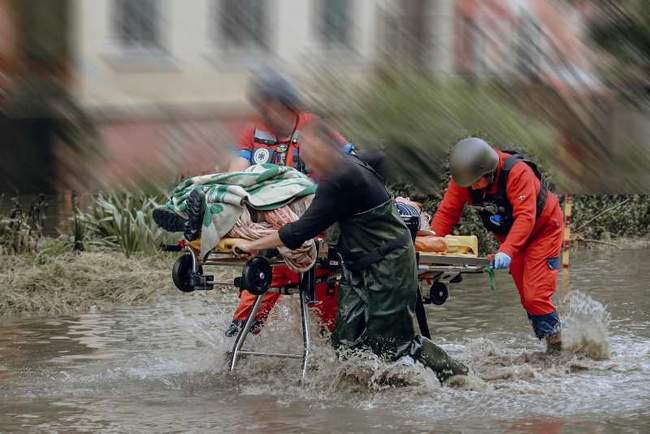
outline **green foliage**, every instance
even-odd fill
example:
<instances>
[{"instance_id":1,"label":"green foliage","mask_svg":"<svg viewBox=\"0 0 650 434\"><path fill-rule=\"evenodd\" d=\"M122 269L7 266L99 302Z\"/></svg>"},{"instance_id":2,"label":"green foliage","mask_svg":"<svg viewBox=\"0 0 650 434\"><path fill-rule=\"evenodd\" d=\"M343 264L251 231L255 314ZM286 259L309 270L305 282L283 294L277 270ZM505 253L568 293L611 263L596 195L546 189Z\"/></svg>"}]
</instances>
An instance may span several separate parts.
<instances>
[{"instance_id":1,"label":"green foliage","mask_svg":"<svg viewBox=\"0 0 650 434\"><path fill-rule=\"evenodd\" d=\"M495 85L488 83L470 83L458 80L436 81L421 75L403 71L391 71L381 79L365 86L356 86L342 96L340 92L330 92L326 93L342 100L335 103L345 108L341 116L333 116L344 132L361 147L381 147L387 154L393 181L410 183L423 193L432 193L447 177L446 161L449 149L458 140L471 135L481 136L498 147L523 150L543 162L551 152L556 140L556 132L549 126L525 115L509 104ZM325 95L319 106L326 108L334 106Z\"/></svg>"},{"instance_id":2,"label":"green foliage","mask_svg":"<svg viewBox=\"0 0 650 434\"><path fill-rule=\"evenodd\" d=\"M504 98L498 86L490 83L470 83L458 80L436 81L417 73L393 70L369 85L342 84L332 77L323 83L323 87L331 88L333 92L323 92L324 96L317 104L325 114L334 119L348 137L362 148L381 148L387 155L389 174L393 192L397 195L407 196L423 204L426 211L432 214L437 209L449 177L447 158L450 147L460 139L472 135L483 137L497 147L524 151L543 166L550 156L557 137L554 129L521 113ZM496 249L496 241L483 227L476 212L468 209L455 232L461 234L474 234L479 237L481 252L486 252ZM342 110L342 115L332 114L332 110ZM334 91L335 87L344 88L346 92ZM329 101L330 95L335 96L338 100Z\"/></svg>"},{"instance_id":3,"label":"green foliage","mask_svg":"<svg viewBox=\"0 0 650 434\"><path fill-rule=\"evenodd\" d=\"M648 84L650 80L650 3L646 0L594 0L596 14L590 23L589 30L591 39L600 52L606 54L598 65L600 69L600 75L610 89L615 90L623 97L621 101L634 106L647 109L650 99L648 91Z\"/></svg>"},{"instance_id":4,"label":"green foliage","mask_svg":"<svg viewBox=\"0 0 650 434\"><path fill-rule=\"evenodd\" d=\"M650 235L650 195L582 195L574 197L574 201L572 217L574 233L588 239L605 240L612 238L627 238L642 237Z\"/></svg>"},{"instance_id":5,"label":"green foliage","mask_svg":"<svg viewBox=\"0 0 650 434\"><path fill-rule=\"evenodd\" d=\"M0 254L17 254L32 253L36 251L43 238L43 227L45 211L48 205L42 196L35 200L28 209L24 209L21 204L20 199L18 196L11 198L12 205L7 214L0 214ZM0 195L0 209L3 209L4 195Z\"/></svg>"},{"instance_id":6,"label":"green foliage","mask_svg":"<svg viewBox=\"0 0 650 434\"><path fill-rule=\"evenodd\" d=\"M616 195L595 194L573 196L572 223L572 234L579 239L595 240L599 241L624 238L641 238L650 236L650 195ZM466 235L470 234L475 235L479 238L479 248L481 255L496 251L498 247L498 243L492 234L483 227L477 212L467 207L458 226L454 230L454 234ZM433 216L442 198L441 194L424 195L415 191L411 185L393 185L392 191L395 195L409 197L421 203L425 211Z\"/></svg>"},{"instance_id":7,"label":"green foliage","mask_svg":"<svg viewBox=\"0 0 650 434\"><path fill-rule=\"evenodd\" d=\"M160 244L168 240L169 235L155 224L152 217L152 211L160 205L156 198L142 192L136 193L124 193L100 194L96 196L94 204L85 212L79 211L76 216L77 224L73 225L75 231L84 232L76 235L86 240L91 240L105 247L118 249L128 256L137 252L152 253L159 249Z\"/></svg>"}]
</instances>

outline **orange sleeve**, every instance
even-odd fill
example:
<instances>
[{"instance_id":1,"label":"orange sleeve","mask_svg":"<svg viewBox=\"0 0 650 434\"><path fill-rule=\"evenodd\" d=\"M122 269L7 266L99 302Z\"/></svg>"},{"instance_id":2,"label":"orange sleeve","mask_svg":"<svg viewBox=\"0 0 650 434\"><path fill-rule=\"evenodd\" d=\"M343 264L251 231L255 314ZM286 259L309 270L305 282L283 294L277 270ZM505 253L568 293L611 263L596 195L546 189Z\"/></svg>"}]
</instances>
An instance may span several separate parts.
<instances>
[{"instance_id":1,"label":"orange sleeve","mask_svg":"<svg viewBox=\"0 0 650 434\"><path fill-rule=\"evenodd\" d=\"M531 234L535 225L536 219L536 211L537 191L539 187L539 181L530 167L524 163L519 163L512 168L508 177L506 188L506 195L513 208L513 225L501 246L498 250L512 257L524 246Z\"/></svg>"},{"instance_id":2,"label":"orange sleeve","mask_svg":"<svg viewBox=\"0 0 650 434\"><path fill-rule=\"evenodd\" d=\"M465 204L470 200L469 189L459 187L453 180L450 179L447 190L432 220L431 229L439 236L443 237L451 233L452 229L459 221L462 215Z\"/></svg>"}]
</instances>

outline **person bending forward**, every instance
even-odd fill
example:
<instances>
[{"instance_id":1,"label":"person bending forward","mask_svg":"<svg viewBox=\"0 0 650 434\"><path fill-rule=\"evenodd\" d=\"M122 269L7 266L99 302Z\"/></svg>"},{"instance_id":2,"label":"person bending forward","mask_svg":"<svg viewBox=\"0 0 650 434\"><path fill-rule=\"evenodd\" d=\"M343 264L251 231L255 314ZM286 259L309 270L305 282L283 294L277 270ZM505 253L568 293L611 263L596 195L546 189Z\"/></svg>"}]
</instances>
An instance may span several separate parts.
<instances>
[{"instance_id":1,"label":"person bending forward","mask_svg":"<svg viewBox=\"0 0 650 434\"><path fill-rule=\"evenodd\" d=\"M390 361L409 356L434 370L441 383L453 375L465 375L468 368L451 358L431 341L416 334L413 319L417 290L417 268L415 251L408 229L400 217L380 175L369 165L357 157L341 151L336 132L320 121L313 121L303 128L302 157L320 183L312 204L298 221L283 226L278 232L256 241L240 241L235 246L236 251L254 254L259 250L283 246L296 248L334 224L338 224L339 236L336 247L343 257L339 305L335 330L332 336L333 344L338 348L367 349Z\"/></svg>"}]
</instances>

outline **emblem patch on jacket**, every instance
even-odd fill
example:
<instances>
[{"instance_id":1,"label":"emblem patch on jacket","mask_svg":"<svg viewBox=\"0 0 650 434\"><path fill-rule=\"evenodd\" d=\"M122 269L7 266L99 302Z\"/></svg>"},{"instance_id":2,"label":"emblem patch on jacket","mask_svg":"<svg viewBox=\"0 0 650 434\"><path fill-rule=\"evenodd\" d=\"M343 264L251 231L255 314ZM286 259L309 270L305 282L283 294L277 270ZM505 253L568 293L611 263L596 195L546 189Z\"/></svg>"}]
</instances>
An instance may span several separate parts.
<instances>
[{"instance_id":1,"label":"emblem patch on jacket","mask_svg":"<svg viewBox=\"0 0 650 434\"><path fill-rule=\"evenodd\" d=\"M268 162L270 158L270 152L268 149L264 148L259 148L254 151L253 156L253 162L256 164L264 164Z\"/></svg>"}]
</instances>

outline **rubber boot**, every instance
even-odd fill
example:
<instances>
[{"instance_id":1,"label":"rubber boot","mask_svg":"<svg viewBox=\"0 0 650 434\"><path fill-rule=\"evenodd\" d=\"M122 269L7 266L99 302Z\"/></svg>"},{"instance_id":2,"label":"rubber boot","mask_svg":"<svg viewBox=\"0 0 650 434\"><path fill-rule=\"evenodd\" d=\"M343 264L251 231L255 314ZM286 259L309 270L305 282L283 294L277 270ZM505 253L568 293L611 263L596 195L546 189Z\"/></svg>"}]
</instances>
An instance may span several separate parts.
<instances>
[{"instance_id":1,"label":"rubber boot","mask_svg":"<svg viewBox=\"0 0 650 434\"><path fill-rule=\"evenodd\" d=\"M561 353L562 349L562 343L561 334L559 331L558 333L551 335L545 337L547 347L546 348L546 353L550 355L556 355Z\"/></svg>"},{"instance_id":2,"label":"rubber boot","mask_svg":"<svg viewBox=\"0 0 650 434\"><path fill-rule=\"evenodd\" d=\"M465 365L453 359L442 349L429 340L425 338L420 337L421 345L414 358L419 361L424 365L433 370L437 378L442 384L451 377L457 375L467 375L469 371Z\"/></svg>"},{"instance_id":3,"label":"rubber boot","mask_svg":"<svg viewBox=\"0 0 650 434\"><path fill-rule=\"evenodd\" d=\"M203 192L197 189L196 189L191 192L186 201L188 218L185 228L184 233L185 238L189 241L197 240L200 237L202 224L205 211L205 196Z\"/></svg>"},{"instance_id":4,"label":"rubber boot","mask_svg":"<svg viewBox=\"0 0 650 434\"><path fill-rule=\"evenodd\" d=\"M158 226L169 232L184 232L186 226L187 220L182 217L169 209L164 207L160 207L153 210L152 215L153 219Z\"/></svg>"}]
</instances>

